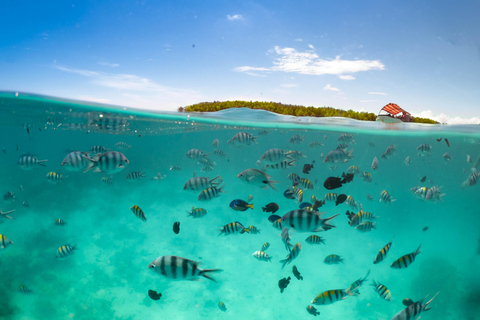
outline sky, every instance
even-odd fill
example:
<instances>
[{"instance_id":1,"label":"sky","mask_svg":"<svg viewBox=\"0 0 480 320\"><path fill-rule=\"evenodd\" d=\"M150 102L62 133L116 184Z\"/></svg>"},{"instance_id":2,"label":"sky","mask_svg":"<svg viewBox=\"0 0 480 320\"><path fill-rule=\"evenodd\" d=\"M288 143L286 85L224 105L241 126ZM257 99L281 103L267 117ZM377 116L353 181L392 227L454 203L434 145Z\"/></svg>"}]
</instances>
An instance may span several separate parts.
<instances>
[{"instance_id":1,"label":"sky","mask_svg":"<svg viewBox=\"0 0 480 320\"><path fill-rule=\"evenodd\" d=\"M271 101L305 106L330 107L377 113L385 105L392 101L416 116L432 118L444 123L480 123L480 0L445 1L441 0L410 1L324 1L320 0L272 1L160 1L94 0L70 1L4 0L0 5L0 90L25 92L160 111L174 111L178 108L199 102L233 100Z\"/></svg>"}]
</instances>

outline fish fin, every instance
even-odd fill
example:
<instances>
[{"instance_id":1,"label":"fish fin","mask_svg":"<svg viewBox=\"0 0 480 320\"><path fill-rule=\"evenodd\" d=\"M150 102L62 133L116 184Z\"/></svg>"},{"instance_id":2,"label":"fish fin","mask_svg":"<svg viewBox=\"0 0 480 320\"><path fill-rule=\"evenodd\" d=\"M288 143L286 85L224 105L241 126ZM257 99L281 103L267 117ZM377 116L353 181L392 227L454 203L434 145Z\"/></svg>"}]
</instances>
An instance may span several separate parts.
<instances>
[{"instance_id":1,"label":"fish fin","mask_svg":"<svg viewBox=\"0 0 480 320\"><path fill-rule=\"evenodd\" d=\"M206 278L215 282L217 281L212 277L207 274L207 273L216 272L221 272L224 270L220 269L205 269L199 274Z\"/></svg>"},{"instance_id":2,"label":"fish fin","mask_svg":"<svg viewBox=\"0 0 480 320\"><path fill-rule=\"evenodd\" d=\"M254 209L254 204L253 203L246 206L249 208Z\"/></svg>"},{"instance_id":3,"label":"fish fin","mask_svg":"<svg viewBox=\"0 0 480 320\"><path fill-rule=\"evenodd\" d=\"M46 166L43 162L49 161L47 160L37 160L37 164L45 167Z\"/></svg>"}]
</instances>

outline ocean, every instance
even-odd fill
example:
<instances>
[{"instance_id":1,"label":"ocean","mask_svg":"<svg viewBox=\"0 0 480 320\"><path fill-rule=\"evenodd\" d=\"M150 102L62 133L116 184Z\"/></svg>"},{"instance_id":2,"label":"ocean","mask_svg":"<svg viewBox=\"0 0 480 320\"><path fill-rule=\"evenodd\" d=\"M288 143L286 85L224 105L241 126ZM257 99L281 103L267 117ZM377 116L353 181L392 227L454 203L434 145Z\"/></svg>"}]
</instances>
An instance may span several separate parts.
<instances>
[{"instance_id":1,"label":"ocean","mask_svg":"<svg viewBox=\"0 0 480 320\"><path fill-rule=\"evenodd\" d=\"M333 289L346 295L344 299L325 305L314 305L321 319L390 319L405 307L404 298L427 301L439 293L421 315L422 319L480 319L480 235L479 186L472 176L480 154L480 127L407 124L392 125L335 118L297 118L273 114L262 110L230 109L215 113L159 113L3 91L0 95L0 177L0 210L12 218L0 217L0 233L8 245L0 250L0 319L313 319L307 308L318 294ZM306 232L299 226L284 224L289 230L292 245L301 244L301 252L283 268L281 261L289 255L277 228L268 219L273 213L281 217L313 198L323 200L327 193L344 194L354 199L337 204L328 200L318 208L323 219L336 215L330 222L334 227L325 231ZM170 279L148 267L159 256L178 256L197 262L200 269L223 269L209 274L216 282L199 275L196 279ZM274 189L262 178L252 184L237 177L246 169L263 170L267 163L261 156L272 148L300 152L299 158L286 168L266 168ZM120 151L129 162L115 172L93 172L103 167L99 157L89 150L94 146L103 146L107 152ZM207 201L198 201L201 190L184 190L185 183L194 176L215 178L213 186L223 191ZM350 225L347 211L356 214L361 210L374 214L374 229L364 232ZM292 173L311 182L315 189L303 188L303 199L289 199L283 194L293 186ZM81 159L94 168L86 172L62 164L67 155L74 151L90 152ZM244 227L255 226L260 233L220 234L221 227L239 221ZM325 157L340 144L352 157L336 163L324 162ZM406 268L391 268L394 261L420 247L420 252ZM271 246L264 252L271 257L271 261L261 261L252 256L267 241ZM229 204L237 198L255 206L244 211L233 210ZM374 290L373 281L390 289L391 301L385 299ZM376 254L391 240L392 245L382 262L373 264ZM347 290L354 281L364 278L370 269L370 274L356 294ZM330 177L343 181L337 189L327 190L323 182ZM22 168L18 163L22 157L46 161ZM331 254L341 256L343 263L327 265L323 260ZM195 218L188 215L192 207L206 209L207 215ZM69 245L71 253L64 260L57 257L59 248ZM353 166L359 168L349 183L341 178ZM132 213L132 205L140 206L146 218L145 222ZM310 244L305 240L312 235L323 237L324 244ZM279 205L278 212L264 212L263 207L272 202ZM208 155L190 158L185 155L194 148ZM291 281L281 294L278 281L289 277ZM46 177L51 171L64 177L55 183ZM431 150L419 156L418 146L430 145ZM149 297L149 289L162 294L158 301ZM383 190L390 194L391 202L380 201ZM133 181L126 176L133 172L145 173ZM396 146L396 151L382 158L388 146ZM291 271L295 265L303 279L297 279ZM364 171L372 174L370 183L362 178ZM181 223L178 234L173 231L174 222ZM302 170L307 163L314 167L307 173ZM378 169L371 169L375 156L378 160ZM289 141L294 135L300 136L296 144ZM219 309L219 302L225 303L226 311ZM62 226L55 223L58 218L66 223Z\"/></svg>"}]
</instances>

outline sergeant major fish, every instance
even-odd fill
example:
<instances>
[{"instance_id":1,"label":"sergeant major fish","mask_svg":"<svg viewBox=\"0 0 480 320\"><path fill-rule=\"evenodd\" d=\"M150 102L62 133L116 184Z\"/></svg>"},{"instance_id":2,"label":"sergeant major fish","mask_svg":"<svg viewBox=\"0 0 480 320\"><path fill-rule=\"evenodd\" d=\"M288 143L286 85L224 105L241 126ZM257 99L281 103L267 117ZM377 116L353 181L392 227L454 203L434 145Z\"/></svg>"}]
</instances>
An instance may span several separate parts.
<instances>
[{"instance_id":1,"label":"sergeant major fish","mask_svg":"<svg viewBox=\"0 0 480 320\"><path fill-rule=\"evenodd\" d=\"M419 319L420 317L416 318L422 311L426 311L430 309L428 306L438 294L438 292L434 297L425 303L423 305L423 301L427 298L426 297L416 302L409 305L404 309L397 313L391 320L406 320Z\"/></svg>"},{"instance_id":2,"label":"sergeant major fish","mask_svg":"<svg viewBox=\"0 0 480 320\"><path fill-rule=\"evenodd\" d=\"M346 299L348 296L357 295L356 293L348 291L348 289L338 289L334 290L328 290L321 293L314 298L311 302L311 304L318 305L326 305L331 304L338 301Z\"/></svg>"},{"instance_id":3,"label":"sergeant major fish","mask_svg":"<svg viewBox=\"0 0 480 320\"><path fill-rule=\"evenodd\" d=\"M90 162L87 158L88 157L88 153L79 151L74 151L67 154L67 155L63 160L61 164L66 169L70 171L83 171L89 166Z\"/></svg>"},{"instance_id":4,"label":"sergeant major fish","mask_svg":"<svg viewBox=\"0 0 480 320\"><path fill-rule=\"evenodd\" d=\"M35 157L32 155L25 155L20 157L17 163L17 165L21 168L25 170L30 170L37 166L38 165L44 166L46 165L42 162L46 162L48 160L39 160Z\"/></svg>"},{"instance_id":5,"label":"sergeant major fish","mask_svg":"<svg viewBox=\"0 0 480 320\"><path fill-rule=\"evenodd\" d=\"M113 174L119 172L125 168L129 161L122 153L115 151L110 151L102 154L98 154L91 158L84 156L84 158L90 162L83 172L86 172L93 168L94 168L94 172L103 172L109 174Z\"/></svg>"},{"instance_id":6,"label":"sergeant major fish","mask_svg":"<svg viewBox=\"0 0 480 320\"><path fill-rule=\"evenodd\" d=\"M340 214L338 213L328 218L324 219L321 218L322 213L310 211L302 209L298 209L287 212L281 219L282 223L287 224L294 229L299 232L314 232L325 231L335 227L328 222Z\"/></svg>"},{"instance_id":7,"label":"sergeant major fish","mask_svg":"<svg viewBox=\"0 0 480 320\"><path fill-rule=\"evenodd\" d=\"M202 276L210 280L217 281L208 274L210 273L224 271L220 269L202 269L198 267L198 263L194 261L184 258L177 256L160 256L151 262L148 266L148 268L170 279L179 280L194 280L198 277Z\"/></svg>"},{"instance_id":8,"label":"sergeant major fish","mask_svg":"<svg viewBox=\"0 0 480 320\"><path fill-rule=\"evenodd\" d=\"M392 240L383 247L377 254L373 262L373 264L375 264L379 263L384 260L386 256L392 245L393 239L392 237Z\"/></svg>"},{"instance_id":9,"label":"sergeant major fish","mask_svg":"<svg viewBox=\"0 0 480 320\"><path fill-rule=\"evenodd\" d=\"M233 234L238 233L242 234L246 232L248 233L250 232L249 229L244 227L240 222L236 221L231 223L230 223L222 227L221 227L219 236L222 234L226 235L229 234Z\"/></svg>"},{"instance_id":10,"label":"sergeant major fish","mask_svg":"<svg viewBox=\"0 0 480 320\"><path fill-rule=\"evenodd\" d=\"M67 245L62 246L57 249L57 256L55 256L59 259L64 259L72 255L76 249L76 247L75 246L71 246L67 244Z\"/></svg>"},{"instance_id":11,"label":"sergeant major fish","mask_svg":"<svg viewBox=\"0 0 480 320\"><path fill-rule=\"evenodd\" d=\"M220 193L224 193L223 188L223 186L222 186L218 188L216 186L212 186L200 192L199 197L198 195L198 200L201 201L211 200L212 199L220 196Z\"/></svg>"},{"instance_id":12,"label":"sergeant major fish","mask_svg":"<svg viewBox=\"0 0 480 320\"><path fill-rule=\"evenodd\" d=\"M283 263L282 268L282 270L285 266L287 264L291 263L299 254L302 248L301 243L299 242L297 242L293 249L290 252L287 256L286 259L280 260L280 263Z\"/></svg>"},{"instance_id":13,"label":"sergeant major fish","mask_svg":"<svg viewBox=\"0 0 480 320\"><path fill-rule=\"evenodd\" d=\"M391 268L399 269L406 268L415 261L415 257L422 251L420 251L421 245L417 248L417 250L411 253L405 255L401 257L396 260L391 264Z\"/></svg>"}]
</instances>

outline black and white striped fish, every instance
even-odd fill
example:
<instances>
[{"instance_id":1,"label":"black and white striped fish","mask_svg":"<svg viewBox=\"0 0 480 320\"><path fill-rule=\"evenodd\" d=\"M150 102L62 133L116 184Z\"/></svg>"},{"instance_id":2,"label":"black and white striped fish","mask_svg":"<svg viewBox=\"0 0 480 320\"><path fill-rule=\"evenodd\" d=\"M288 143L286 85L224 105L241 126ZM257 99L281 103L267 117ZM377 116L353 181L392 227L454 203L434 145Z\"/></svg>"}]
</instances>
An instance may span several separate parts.
<instances>
[{"instance_id":1,"label":"black and white striped fish","mask_svg":"<svg viewBox=\"0 0 480 320\"><path fill-rule=\"evenodd\" d=\"M128 144L124 142L118 142L114 145L119 149L123 150L127 150L131 148L131 145Z\"/></svg>"},{"instance_id":2,"label":"black and white striped fish","mask_svg":"<svg viewBox=\"0 0 480 320\"><path fill-rule=\"evenodd\" d=\"M202 269L198 267L198 263L194 261L184 258L177 256L160 256L151 262L148 266L148 268L168 278L176 280L196 280L196 278L202 276L210 280L217 281L208 274L210 273L224 271L220 269Z\"/></svg>"},{"instance_id":3,"label":"black and white striped fish","mask_svg":"<svg viewBox=\"0 0 480 320\"><path fill-rule=\"evenodd\" d=\"M109 174L117 173L124 169L129 162L129 160L122 153L115 151L110 151L102 154L98 154L91 158L85 156L83 157L89 161L87 168L83 171L86 172L95 167L94 172L103 172Z\"/></svg>"},{"instance_id":4,"label":"black and white striped fish","mask_svg":"<svg viewBox=\"0 0 480 320\"><path fill-rule=\"evenodd\" d=\"M321 218L322 213L300 209L290 211L284 215L281 219L283 224L295 229L298 232L314 232L325 231L335 227L328 222L340 214L339 213L335 215L325 219Z\"/></svg>"},{"instance_id":5,"label":"black and white striped fish","mask_svg":"<svg viewBox=\"0 0 480 320\"><path fill-rule=\"evenodd\" d=\"M282 268L282 270L285 266L287 264L291 263L299 254L302 248L301 243L299 242L297 242L293 249L290 252L287 256L286 259L280 260L280 263L283 263Z\"/></svg>"},{"instance_id":6,"label":"black and white striped fish","mask_svg":"<svg viewBox=\"0 0 480 320\"><path fill-rule=\"evenodd\" d=\"M348 151L343 150L339 149L341 150L333 150L328 153L325 157L323 162L326 163L341 163L346 162L351 159L353 158L353 149L347 152Z\"/></svg>"},{"instance_id":7,"label":"black and white striped fish","mask_svg":"<svg viewBox=\"0 0 480 320\"><path fill-rule=\"evenodd\" d=\"M351 292L346 289L336 289L334 290L328 290L321 293L314 298L311 302L311 304L318 305L326 305L331 304L338 301L346 299L347 297L352 295L356 295L356 293Z\"/></svg>"},{"instance_id":8,"label":"black and white striped fish","mask_svg":"<svg viewBox=\"0 0 480 320\"><path fill-rule=\"evenodd\" d=\"M55 225L60 226L65 226L66 224L66 222L64 220L60 219L56 219L55 221Z\"/></svg>"},{"instance_id":9,"label":"black and white striped fish","mask_svg":"<svg viewBox=\"0 0 480 320\"><path fill-rule=\"evenodd\" d=\"M130 208L133 214L140 219L145 222L147 220L145 215L143 211L139 206L135 205L134 205Z\"/></svg>"},{"instance_id":10,"label":"black and white striped fish","mask_svg":"<svg viewBox=\"0 0 480 320\"><path fill-rule=\"evenodd\" d=\"M268 164L275 164L280 162L284 160L288 160L289 158L286 154L284 150L276 148L273 148L268 150L261 156L260 160Z\"/></svg>"},{"instance_id":11,"label":"black and white striped fish","mask_svg":"<svg viewBox=\"0 0 480 320\"><path fill-rule=\"evenodd\" d=\"M347 290L354 293L359 294L359 292L358 290L363 284L367 279L370 273L370 270L368 270L368 271L364 278L361 278L353 282Z\"/></svg>"},{"instance_id":12,"label":"black and white striped fish","mask_svg":"<svg viewBox=\"0 0 480 320\"><path fill-rule=\"evenodd\" d=\"M377 254L374 260L373 264L376 264L384 260L392 245L393 239L392 237L392 240L383 247Z\"/></svg>"},{"instance_id":13,"label":"black and white striped fish","mask_svg":"<svg viewBox=\"0 0 480 320\"><path fill-rule=\"evenodd\" d=\"M354 139L354 135L352 134L347 133L343 133L338 137L337 141L344 143L355 143Z\"/></svg>"},{"instance_id":14,"label":"black and white striped fish","mask_svg":"<svg viewBox=\"0 0 480 320\"><path fill-rule=\"evenodd\" d=\"M323 262L326 264L330 265L335 264L343 263L343 258L335 254L330 254L325 258Z\"/></svg>"},{"instance_id":15,"label":"black and white striped fish","mask_svg":"<svg viewBox=\"0 0 480 320\"><path fill-rule=\"evenodd\" d=\"M187 157L194 160L199 160L204 158L210 154L205 153L202 150L193 148L194 149L190 149L186 154Z\"/></svg>"},{"instance_id":16,"label":"black and white striped fish","mask_svg":"<svg viewBox=\"0 0 480 320\"><path fill-rule=\"evenodd\" d=\"M9 238L4 235L0 234L0 249L4 249L8 247L10 245L15 243L9 239Z\"/></svg>"},{"instance_id":17,"label":"black and white striped fish","mask_svg":"<svg viewBox=\"0 0 480 320\"><path fill-rule=\"evenodd\" d=\"M192 206L192 210L191 211L187 211L188 215L188 217L198 218L203 217L207 214L207 210L206 210L202 208L194 208L194 206Z\"/></svg>"},{"instance_id":18,"label":"black and white striped fish","mask_svg":"<svg viewBox=\"0 0 480 320\"><path fill-rule=\"evenodd\" d=\"M420 251L421 245L417 248L417 250L411 253L405 255L401 257L396 260L391 264L391 268L399 269L406 268L415 261L415 257L422 251Z\"/></svg>"},{"instance_id":19,"label":"black and white striped fish","mask_svg":"<svg viewBox=\"0 0 480 320\"><path fill-rule=\"evenodd\" d=\"M88 157L88 153L80 151L74 151L67 154L67 155L63 160L61 164L66 169L70 171L82 171L84 170L89 166L90 162L87 158Z\"/></svg>"},{"instance_id":20,"label":"black and white striped fish","mask_svg":"<svg viewBox=\"0 0 480 320\"><path fill-rule=\"evenodd\" d=\"M404 309L397 313L391 320L408 320L417 319L420 317L416 318L422 311L426 311L430 309L428 306L438 294L438 292L434 297L425 303L423 305L423 301L427 298L426 297L416 302L411 304Z\"/></svg>"},{"instance_id":21,"label":"black and white striped fish","mask_svg":"<svg viewBox=\"0 0 480 320\"><path fill-rule=\"evenodd\" d=\"M72 255L73 254L75 249L76 249L75 246L71 246L67 244L67 245L62 246L57 249L57 256L55 256L59 259L63 259L68 257Z\"/></svg>"},{"instance_id":22,"label":"black and white striped fish","mask_svg":"<svg viewBox=\"0 0 480 320\"><path fill-rule=\"evenodd\" d=\"M127 180L132 181L138 180L145 177L145 172L131 172L126 176Z\"/></svg>"},{"instance_id":23,"label":"black and white striped fish","mask_svg":"<svg viewBox=\"0 0 480 320\"><path fill-rule=\"evenodd\" d=\"M224 193L223 188L225 186L222 186L218 188L215 186L211 186L213 187L209 187L200 192L199 197L198 195L198 200L201 201L211 200L212 199L220 196L220 193Z\"/></svg>"},{"instance_id":24,"label":"black and white striped fish","mask_svg":"<svg viewBox=\"0 0 480 320\"><path fill-rule=\"evenodd\" d=\"M319 142L320 141L313 141L309 143L308 146L310 148L317 148L323 146L324 146L324 144Z\"/></svg>"},{"instance_id":25,"label":"black and white striped fish","mask_svg":"<svg viewBox=\"0 0 480 320\"><path fill-rule=\"evenodd\" d=\"M261 261L270 261L271 263L272 256L270 256L266 253L263 251L256 251L251 255L253 256L257 259Z\"/></svg>"},{"instance_id":26,"label":"black and white striped fish","mask_svg":"<svg viewBox=\"0 0 480 320\"><path fill-rule=\"evenodd\" d=\"M416 150L420 153L417 154L420 156L429 156L432 148L432 146L428 144L422 144L418 146Z\"/></svg>"},{"instance_id":27,"label":"black and white striped fish","mask_svg":"<svg viewBox=\"0 0 480 320\"><path fill-rule=\"evenodd\" d=\"M375 291L377 292L380 297L386 300L391 301L392 297L390 290L384 285L380 283L378 283L373 280L371 285L375 287Z\"/></svg>"},{"instance_id":28,"label":"black and white striped fish","mask_svg":"<svg viewBox=\"0 0 480 320\"><path fill-rule=\"evenodd\" d=\"M291 247L293 247L293 246L290 242L291 239L288 232L288 228L284 227L282 227L282 231L281 236L283 244L284 243L286 250L290 252L291 251Z\"/></svg>"},{"instance_id":29,"label":"black and white striped fish","mask_svg":"<svg viewBox=\"0 0 480 320\"><path fill-rule=\"evenodd\" d=\"M376 156L374 158L371 166L373 170L376 170L378 167L378 160Z\"/></svg>"},{"instance_id":30,"label":"black and white striped fish","mask_svg":"<svg viewBox=\"0 0 480 320\"><path fill-rule=\"evenodd\" d=\"M222 157L220 158L224 158L228 157L228 154L226 153L221 149L215 149L213 153L217 156Z\"/></svg>"},{"instance_id":31,"label":"black and white striped fish","mask_svg":"<svg viewBox=\"0 0 480 320\"><path fill-rule=\"evenodd\" d=\"M190 178L185 184L183 188L183 190L191 190L195 191L199 190L203 190L209 187L215 186L219 185L222 181L221 182L221 177L217 175L217 176L212 179L208 177L197 177L195 173L194 172L194 177Z\"/></svg>"},{"instance_id":32,"label":"black and white striped fish","mask_svg":"<svg viewBox=\"0 0 480 320\"><path fill-rule=\"evenodd\" d=\"M221 227L219 236L222 234L226 235L229 234L233 234L238 233L242 234L246 232L248 233L250 232L249 229L244 227L240 222L236 221L234 222L232 222L222 227Z\"/></svg>"},{"instance_id":33,"label":"black and white striped fish","mask_svg":"<svg viewBox=\"0 0 480 320\"><path fill-rule=\"evenodd\" d=\"M325 239L322 238L322 237L315 235L311 235L305 239L306 242L310 244L325 244Z\"/></svg>"},{"instance_id":34,"label":"black and white striped fish","mask_svg":"<svg viewBox=\"0 0 480 320\"><path fill-rule=\"evenodd\" d=\"M90 152L93 154L102 153L104 153L110 150L105 148L105 147L97 145L93 146L89 149L89 153Z\"/></svg>"},{"instance_id":35,"label":"black and white striped fish","mask_svg":"<svg viewBox=\"0 0 480 320\"><path fill-rule=\"evenodd\" d=\"M293 136L292 136L289 141L289 143L296 144L298 144L305 141L305 137L303 136L301 136L297 134Z\"/></svg>"},{"instance_id":36,"label":"black and white striped fish","mask_svg":"<svg viewBox=\"0 0 480 320\"><path fill-rule=\"evenodd\" d=\"M395 155L396 151L396 145L389 145L386 149L384 153L381 156L382 159L388 159L392 156Z\"/></svg>"},{"instance_id":37,"label":"black and white striped fish","mask_svg":"<svg viewBox=\"0 0 480 320\"><path fill-rule=\"evenodd\" d=\"M44 166L46 165L42 162L46 162L48 160L39 160L35 157L32 155L24 155L20 157L17 163L17 165L21 168L25 170L30 170L37 166L38 165Z\"/></svg>"},{"instance_id":38,"label":"black and white striped fish","mask_svg":"<svg viewBox=\"0 0 480 320\"><path fill-rule=\"evenodd\" d=\"M50 183L55 184L63 180L63 176L62 175L55 172L48 172L46 176L47 179Z\"/></svg>"}]
</instances>

